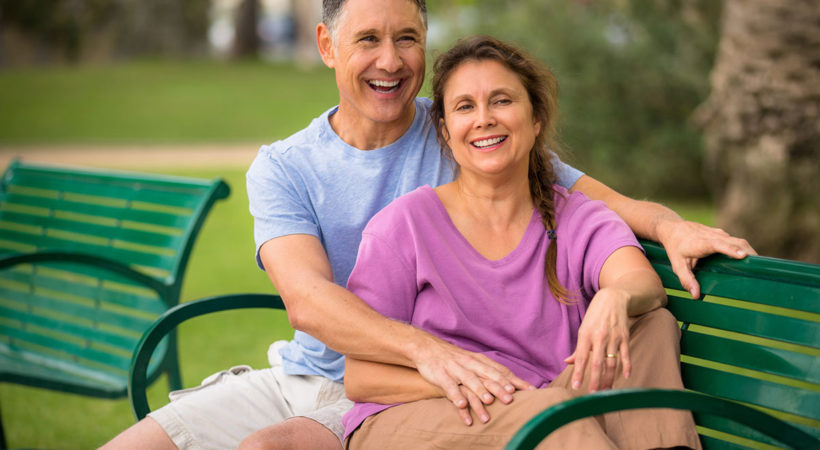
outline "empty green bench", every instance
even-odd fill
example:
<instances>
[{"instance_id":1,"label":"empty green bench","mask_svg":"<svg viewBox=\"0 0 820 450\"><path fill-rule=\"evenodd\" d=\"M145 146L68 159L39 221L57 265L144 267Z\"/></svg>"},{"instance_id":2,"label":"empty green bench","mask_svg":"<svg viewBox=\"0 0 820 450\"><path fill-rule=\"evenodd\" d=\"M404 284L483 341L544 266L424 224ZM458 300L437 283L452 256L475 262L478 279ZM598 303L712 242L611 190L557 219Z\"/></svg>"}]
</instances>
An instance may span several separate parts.
<instances>
[{"instance_id":1,"label":"empty green bench","mask_svg":"<svg viewBox=\"0 0 820 450\"><path fill-rule=\"evenodd\" d=\"M50 166L13 161L0 179L0 381L102 398L125 398L130 360L143 333L157 317L178 303L182 282L194 240L214 202L229 195L229 187L222 181ZM162 343L148 367L147 377L149 384L166 371L171 389L181 388L175 335L172 331ZM6 445L0 420L0 445Z\"/></svg>"},{"instance_id":2,"label":"empty green bench","mask_svg":"<svg viewBox=\"0 0 820 450\"><path fill-rule=\"evenodd\" d=\"M693 411L704 449L783 448L820 449L820 266L765 257L751 257L738 261L717 254L698 263L695 273L701 285L703 298L693 300L683 292L663 249L657 244L643 241L647 256L667 288L669 299L667 307L682 323L681 366L685 391L637 390L605 391L571 400L544 411L519 430L510 443L508 449L533 449L549 432L575 419L617 410L650 407L671 407Z\"/></svg>"}]
</instances>

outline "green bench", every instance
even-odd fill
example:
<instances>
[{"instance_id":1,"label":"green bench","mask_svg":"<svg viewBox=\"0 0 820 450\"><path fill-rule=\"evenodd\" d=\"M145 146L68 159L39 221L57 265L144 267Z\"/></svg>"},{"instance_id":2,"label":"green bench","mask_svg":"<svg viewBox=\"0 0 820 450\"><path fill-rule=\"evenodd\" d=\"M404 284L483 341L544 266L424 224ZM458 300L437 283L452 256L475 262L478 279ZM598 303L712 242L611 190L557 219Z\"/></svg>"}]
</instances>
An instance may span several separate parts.
<instances>
[{"instance_id":1,"label":"green bench","mask_svg":"<svg viewBox=\"0 0 820 450\"><path fill-rule=\"evenodd\" d=\"M665 406L693 410L705 449L765 448L789 445L795 448L820 448L820 266L762 257L751 257L738 261L719 255L706 258L698 264L696 271L705 299L692 301L682 290L662 247L655 243L642 241L648 256L669 292L669 308L682 324L682 374L687 391L636 390L606 391L565 402L538 415L515 435L508 449L534 448L550 431L574 419L618 409ZM176 306L163 315L144 336L132 360L129 385L132 408L136 418L141 420L150 410L146 398L146 368L155 347L182 322L206 314L238 308L284 308L279 296L263 294L235 294L204 299Z\"/></svg>"},{"instance_id":2,"label":"green bench","mask_svg":"<svg viewBox=\"0 0 820 450\"><path fill-rule=\"evenodd\" d=\"M0 179L0 381L102 398L121 398L127 395L129 361L143 333L157 317L178 303L182 282L194 240L214 202L229 196L229 187L221 180L208 181L178 177L49 166L13 161ZM148 367L147 378L151 383L165 371L171 389L181 388L175 333L169 333ZM6 445L0 420L0 445Z\"/></svg>"},{"instance_id":3,"label":"green bench","mask_svg":"<svg viewBox=\"0 0 820 450\"><path fill-rule=\"evenodd\" d=\"M704 449L783 448L820 449L820 266L764 257L751 257L738 261L717 254L702 261L696 267L696 275L701 285L703 299L692 300L683 292L663 249L657 244L643 241L647 256L667 288L669 300L667 307L682 323L681 366L685 391L641 390L605 391L571 400L544 411L519 430L507 449L532 449L550 432L575 419L617 410L652 407L668 407L693 411Z\"/></svg>"}]
</instances>

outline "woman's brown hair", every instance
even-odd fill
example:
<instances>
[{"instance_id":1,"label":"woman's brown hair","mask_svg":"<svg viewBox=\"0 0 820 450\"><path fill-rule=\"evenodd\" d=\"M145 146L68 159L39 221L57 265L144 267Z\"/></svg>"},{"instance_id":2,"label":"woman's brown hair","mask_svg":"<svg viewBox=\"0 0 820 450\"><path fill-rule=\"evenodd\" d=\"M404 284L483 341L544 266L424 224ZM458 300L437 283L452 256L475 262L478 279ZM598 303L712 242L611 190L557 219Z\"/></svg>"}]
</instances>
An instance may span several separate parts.
<instances>
[{"instance_id":1,"label":"woman's brown hair","mask_svg":"<svg viewBox=\"0 0 820 450\"><path fill-rule=\"evenodd\" d=\"M543 224L550 238L546 259L545 272L551 292L562 304L571 302L570 295L566 288L561 285L556 275L557 237L555 233L554 204L553 200L555 176L552 161L552 151L557 149L555 125L558 110L557 101L557 82L551 71L517 47L488 36L473 36L459 40L453 48L439 56L434 64L432 85L433 93L433 103L431 109L431 115L444 156L454 162L452 152L444 137L444 89L452 73L464 62L490 60L499 62L516 74L527 92L532 106L534 117L542 124L529 155L529 166L528 177L531 197L541 216Z\"/></svg>"}]
</instances>

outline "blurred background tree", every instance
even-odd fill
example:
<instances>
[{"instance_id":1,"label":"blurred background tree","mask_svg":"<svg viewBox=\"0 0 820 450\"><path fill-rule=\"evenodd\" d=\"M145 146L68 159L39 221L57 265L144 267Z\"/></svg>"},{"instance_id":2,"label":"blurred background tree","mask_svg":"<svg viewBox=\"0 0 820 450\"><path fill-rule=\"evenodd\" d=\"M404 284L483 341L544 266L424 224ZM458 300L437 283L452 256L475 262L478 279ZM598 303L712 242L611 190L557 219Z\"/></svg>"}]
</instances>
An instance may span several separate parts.
<instances>
[{"instance_id":1,"label":"blurred background tree","mask_svg":"<svg viewBox=\"0 0 820 450\"><path fill-rule=\"evenodd\" d=\"M718 223L730 232L747 238L763 254L820 263L820 107L820 4L815 0L725 0L722 37L711 81L711 95L698 114L708 140L708 168L713 181L719 208Z\"/></svg>"},{"instance_id":2,"label":"blurred background tree","mask_svg":"<svg viewBox=\"0 0 820 450\"><path fill-rule=\"evenodd\" d=\"M702 172L702 145L699 131L689 120L692 112L708 93L708 73L714 57L720 11L719 3L709 0L557 0L545 1L483 0L453 3L449 15L460 17L461 26L453 30L455 36L479 32L514 41L536 55L556 73L560 87L560 131L571 161L599 179L631 195L670 198L706 196L708 191ZM464 3L473 3L466 11Z\"/></svg>"}]
</instances>

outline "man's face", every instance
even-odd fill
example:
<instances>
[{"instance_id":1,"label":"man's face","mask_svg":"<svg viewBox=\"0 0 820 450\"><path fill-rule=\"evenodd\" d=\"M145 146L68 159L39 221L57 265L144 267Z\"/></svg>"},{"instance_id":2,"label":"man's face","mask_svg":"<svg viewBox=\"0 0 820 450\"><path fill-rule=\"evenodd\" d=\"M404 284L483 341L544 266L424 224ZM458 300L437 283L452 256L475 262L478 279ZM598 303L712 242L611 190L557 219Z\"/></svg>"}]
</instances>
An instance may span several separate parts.
<instances>
[{"instance_id":1,"label":"man's face","mask_svg":"<svg viewBox=\"0 0 820 450\"><path fill-rule=\"evenodd\" d=\"M406 123L408 115L411 121L414 113L413 101L422 86L425 68L425 46L426 32L418 7L411 0L348 0L344 6L337 23L335 42L323 38L320 25L319 44L324 62L335 71L340 97L339 112L346 115L356 115L367 121L384 125Z\"/></svg>"}]
</instances>

